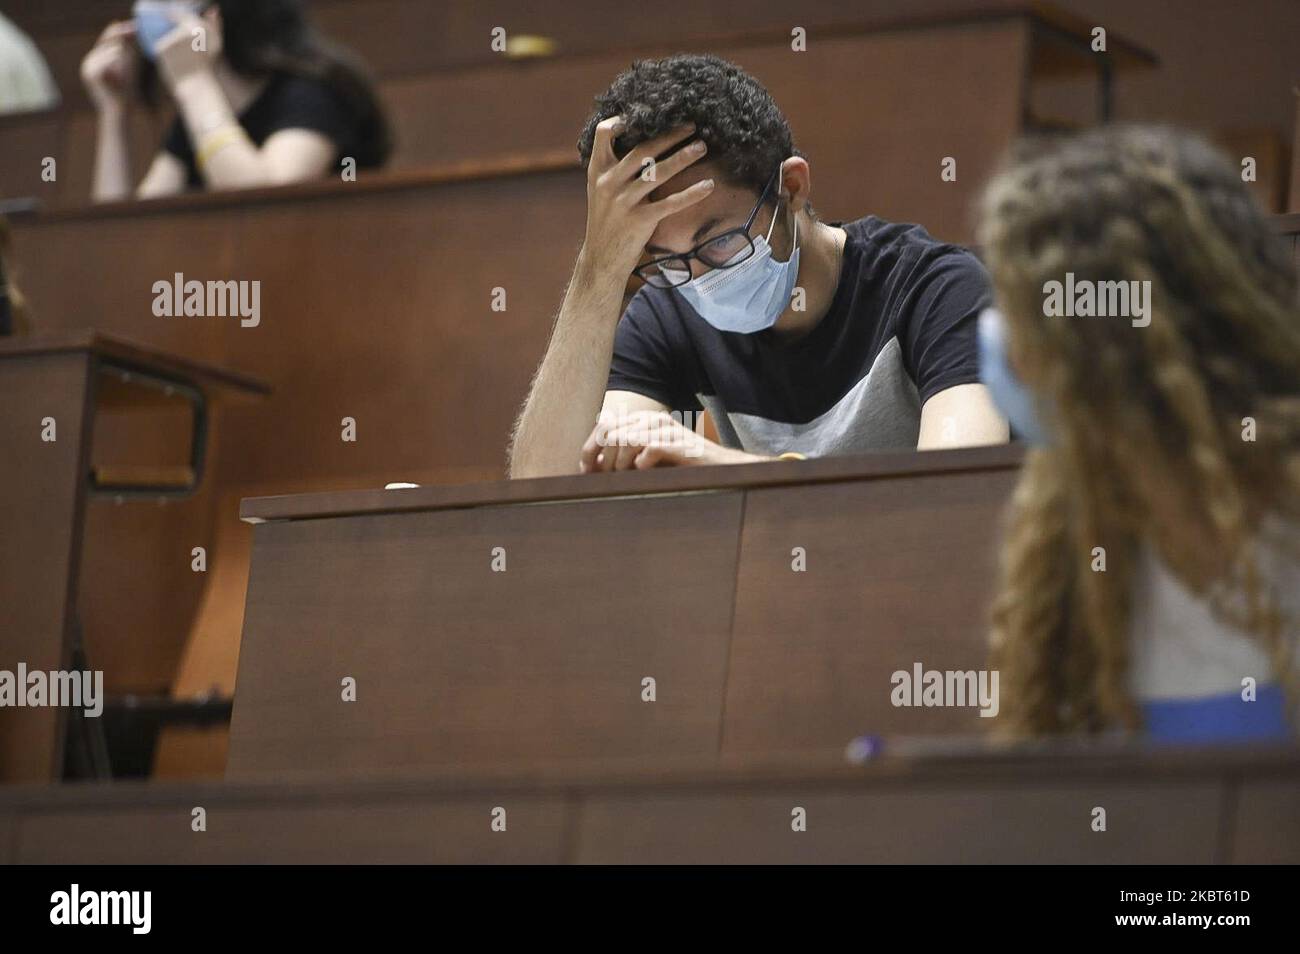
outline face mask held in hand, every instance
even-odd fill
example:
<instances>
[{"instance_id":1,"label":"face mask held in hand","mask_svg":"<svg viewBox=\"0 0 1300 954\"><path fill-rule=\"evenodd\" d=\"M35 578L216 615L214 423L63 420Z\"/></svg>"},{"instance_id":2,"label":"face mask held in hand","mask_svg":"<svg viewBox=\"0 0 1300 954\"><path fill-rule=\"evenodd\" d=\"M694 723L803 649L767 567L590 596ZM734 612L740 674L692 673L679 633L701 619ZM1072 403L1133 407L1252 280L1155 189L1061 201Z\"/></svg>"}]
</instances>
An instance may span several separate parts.
<instances>
[{"instance_id":1,"label":"face mask held in hand","mask_svg":"<svg viewBox=\"0 0 1300 954\"><path fill-rule=\"evenodd\" d=\"M136 0L132 10L135 23L137 40L143 54L150 60L156 60L158 44L180 24L182 15L187 12L196 15L201 13L207 4L182 0Z\"/></svg>"}]
</instances>

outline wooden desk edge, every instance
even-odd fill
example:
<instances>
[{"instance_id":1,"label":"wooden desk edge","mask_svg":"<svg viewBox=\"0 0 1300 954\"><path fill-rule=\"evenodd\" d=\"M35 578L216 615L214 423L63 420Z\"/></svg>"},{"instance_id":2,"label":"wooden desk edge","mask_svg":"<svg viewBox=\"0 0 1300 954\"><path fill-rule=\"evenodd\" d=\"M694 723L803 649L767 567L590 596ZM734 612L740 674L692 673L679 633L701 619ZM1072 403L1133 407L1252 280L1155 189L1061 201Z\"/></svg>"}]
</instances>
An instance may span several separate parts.
<instances>
[{"instance_id":1,"label":"wooden desk edge","mask_svg":"<svg viewBox=\"0 0 1300 954\"><path fill-rule=\"evenodd\" d=\"M179 378L192 380L195 384L212 386L251 395L266 396L272 392L271 385L252 376L184 358L122 338L89 329L0 338L0 357L11 355L35 355L85 351L111 360L114 365L138 370L143 373L164 373Z\"/></svg>"},{"instance_id":2,"label":"wooden desk edge","mask_svg":"<svg viewBox=\"0 0 1300 954\"><path fill-rule=\"evenodd\" d=\"M615 473L579 474L454 485L436 485L396 490L367 489L245 498L241 503L240 518L251 523L290 519L305 519L499 505L512 505L598 498L733 491L742 489L965 472L1016 470L1022 461L1023 451L1019 444L923 452L905 451L801 461L775 461L750 464L671 468Z\"/></svg>"},{"instance_id":3,"label":"wooden desk edge","mask_svg":"<svg viewBox=\"0 0 1300 954\"><path fill-rule=\"evenodd\" d=\"M330 773L260 775L230 780L173 781L122 781L112 783L22 784L0 787L0 812L79 810L86 807L135 809L210 796L233 802L332 797L344 799L461 796L481 791L550 793L611 792L631 790L690 791L705 788L723 791L751 787L778 789L822 787L855 788L920 784L991 782L1095 783L1099 779L1120 777L1127 781L1204 778L1294 781L1300 786L1300 746L1187 749L1100 746L1094 750L1077 746L1072 753L974 752L967 756L934 758L886 757L855 766L829 758L723 764L618 765L582 763L443 770L436 773L346 776Z\"/></svg>"},{"instance_id":4,"label":"wooden desk edge","mask_svg":"<svg viewBox=\"0 0 1300 954\"><path fill-rule=\"evenodd\" d=\"M61 222L136 217L253 205L268 205L305 199L336 199L361 195L570 171L577 177L583 175L576 150L545 150L533 153L510 155L430 166L360 172L355 183L332 179L280 186L221 192L200 192L142 200L134 199L25 212L11 218L12 224L28 227Z\"/></svg>"}]
</instances>

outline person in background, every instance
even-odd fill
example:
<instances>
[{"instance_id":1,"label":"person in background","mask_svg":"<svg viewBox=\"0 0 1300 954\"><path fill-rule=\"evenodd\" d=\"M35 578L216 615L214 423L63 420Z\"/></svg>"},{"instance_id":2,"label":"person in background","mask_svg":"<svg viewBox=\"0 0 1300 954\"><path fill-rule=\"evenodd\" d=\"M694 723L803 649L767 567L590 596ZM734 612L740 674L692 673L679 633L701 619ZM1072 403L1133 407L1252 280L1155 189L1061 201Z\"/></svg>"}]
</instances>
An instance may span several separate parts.
<instances>
[{"instance_id":1,"label":"person in background","mask_svg":"<svg viewBox=\"0 0 1300 954\"><path fill-rule=\"evenodd\" d=\"M1300 611L1300 317L1295 270L1283 245L1248 194L1235 167L1191 135L1151 127L1113 127L1024 147L986 189L979 236L999 304L981 318L982 375L1014 430L1039 442L1029 449L1009 513L1000 589L993 611L993 667L1001 672L1001 724L1010 736L1142 728L1154 740L1193 742L1288 738L1294 726L1285 699L1296 683L1296 637ZM1145 318L1046 316L1051 283L1150 282Z\"/></svg>"},{"instance_id":2,"label":"person in background","mask_svg":"<svg viewBox=\"0 0 1300 954\"><path fill-rule=\"evenodd\" d=\"M30 38L11 21L0 12L0 116L51 109L58 105L60 97L44 57Z\"/></svg>"},{"instance_id":3,"label":"person in background","mask_svg":"<svg viewBox=\"0 0 1300 954\"><path fill-rule=\"evenodd\" d=\"M314 33L297 0L218 0L206 3L187 0L138 1L134 20L110 24L82 63L82 77L99 117L92 195L97 202L127 198L133 190L127 126L132 99L155 103L159 85L166 87L178 114L134 195L144 198L172 195L192 188L237 189L288 184L340 173L348 157L361 169L382 166L391 151L389 123L369 81L352 56Z\"/></svg>"}]
</instances>

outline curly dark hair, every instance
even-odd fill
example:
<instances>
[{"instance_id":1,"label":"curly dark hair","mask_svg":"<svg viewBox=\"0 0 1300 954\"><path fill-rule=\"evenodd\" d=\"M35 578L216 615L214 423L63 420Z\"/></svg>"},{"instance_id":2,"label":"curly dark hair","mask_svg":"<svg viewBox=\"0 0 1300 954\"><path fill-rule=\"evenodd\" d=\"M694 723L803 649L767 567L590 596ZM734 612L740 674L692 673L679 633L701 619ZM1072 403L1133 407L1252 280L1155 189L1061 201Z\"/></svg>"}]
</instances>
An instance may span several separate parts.
<instances>
[{"instance_id":1,"label":"curly dark hair","mask_svg":"<svg viewBox=\"0 0 1300 954\"><path fill-rule=\"evenodd\" d=\"M766 88L748 73L732 63L712 55L678 54L661 59L636 61L594 100L594 109L577 143L584 168L589 163L597 124L612 116L623 115L627 128L614 142L615 154L620 158L640 143L686 123L696 124L695 138L703 139L708 147L708 160L719 165L724 180L762 192L781 162L796 153L789 124Z\"/></svg>"}]
</instances>

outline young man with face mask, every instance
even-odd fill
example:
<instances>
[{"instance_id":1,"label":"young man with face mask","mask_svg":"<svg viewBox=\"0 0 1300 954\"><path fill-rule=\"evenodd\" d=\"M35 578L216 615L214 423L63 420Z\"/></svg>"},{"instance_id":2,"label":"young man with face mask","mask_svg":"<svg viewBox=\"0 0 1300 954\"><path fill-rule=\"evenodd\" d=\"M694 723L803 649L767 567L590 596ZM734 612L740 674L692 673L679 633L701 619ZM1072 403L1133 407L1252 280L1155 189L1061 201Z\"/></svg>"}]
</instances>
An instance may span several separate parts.
<instances>
[{"instance_id":1,"label":"young man with face mask","mask_svg":"<svg viewBox=\"0 0 1300 954\"><path fill-rule=\"evenodd\" d=\"M636 63L601 96L578 146L588 169L588 220L584 242L549 345L518 423L511 451L511 477L521 477L671 465L735 463L894 449L952 447L1006 442L1009 430L980 382L976 330L979 313L990 301L987 273L969 251L934 240L919 226L891 224L873 216L840 225L819 221L810 206L810 164L795 152L788 124L763 86L738 67L712 56L681 55ZM691 412L708 410L723 443L708 441L690 429ZM626 282L633 271L646 283L623 310Z\"/></svg>"}]
</instances>

